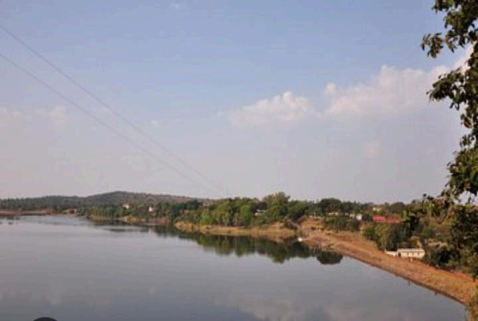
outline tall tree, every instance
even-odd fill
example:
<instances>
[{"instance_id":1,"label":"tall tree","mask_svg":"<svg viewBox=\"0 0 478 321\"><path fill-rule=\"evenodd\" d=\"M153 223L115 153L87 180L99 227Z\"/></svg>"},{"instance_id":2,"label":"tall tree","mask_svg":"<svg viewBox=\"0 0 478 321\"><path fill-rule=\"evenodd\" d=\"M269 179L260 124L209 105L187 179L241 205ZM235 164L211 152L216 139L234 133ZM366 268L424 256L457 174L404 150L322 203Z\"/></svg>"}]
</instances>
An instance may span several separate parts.
<instances>
[{"instance_id":1,"label":"tall tree","mask_svg":"<svg viewBox=\"0 0 478 321\"><path fill-rule=\"evenodd\" d=\"M433 9L436 13L444 13L444 33L426 34L423 39L422 47L430 57L435 58L445 49L455 52L459 47L471 51L464 65L440 76L429 92L430 99L436 101L448 100L451 108L460 112L461 123L466 129L466 133L460 140L459 149L455 154L455 159L448 164L449 180L443 192L441 205L452 214L452 234L455 246L461 250L464 256L464 262L468 264L474 275L478 276L478 216L478 208L476 204L476 197L478 193L478 41L478 29L476 25L478 18L478 0L436 0Z\"/></svg>"},{"instance_id":2,"label":"tall tree","mask_svg":"<svg viewBox=\"0 0 478 321\"><path fill-rule=\"evenodd\" d=\"M433 9L436 13L444 14L444 31L433 34L428 34L423 37L422 47L430 57L435 58L445 49L455 52L459 48L470 50L470 54L464 65L440 76L429 93L430 99L436 101L448 100L451 108L460 112L461 125L466 129L466 133L461 139L459 144L460 148L455 154L454 160L448 164L449 177L448 182L442 193L441 199L433 202L450 213L452 220L452 244L460 253L462 257L462 263L469 267L474 276L478 276L478 207L476 202L478 191L478 31L477 25L478 15L478 0L436 0ZM478 299L471 308L474 318L478 320Z\"/></svg>"}]
</instances>

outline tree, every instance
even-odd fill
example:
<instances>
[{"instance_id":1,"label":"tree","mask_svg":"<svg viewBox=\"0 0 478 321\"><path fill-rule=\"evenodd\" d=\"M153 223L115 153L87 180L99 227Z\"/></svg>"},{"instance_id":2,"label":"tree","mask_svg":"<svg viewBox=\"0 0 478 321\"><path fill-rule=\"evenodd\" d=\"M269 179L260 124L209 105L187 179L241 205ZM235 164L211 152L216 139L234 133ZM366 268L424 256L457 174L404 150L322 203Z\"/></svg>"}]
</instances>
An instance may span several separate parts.
<instances>
[{"instance_id":1,"label":"tree","mask_svg":"<svg viewBox=\"0 0 478 321\"><path fill-rule=\"evenodd\" d=\"M239 226L249 226L252 224L253 214L253 209L252 204L246 203L240 207L239 212L235 213L234 225Z\"/></svg>"},{"instance_id":2,"label":"tree","mask_svg":"<svg viewBox=\"0 0 478 321\"><path fill-rule=\"evenodd\" d=\"M461 139L459 143L460 148L455 154L454 160L448 164L449 178L437 206L442 206L452 217L452 226L451 230L453 246L458 249L463 257L463 261L470 269L474 276L478 276L478 231L477 227L478 207L476 203L476 198L478 191L478 29L476 25L478 18L478 0L435 0L433 11L444 14L444 25L445 33L426 34L423 38L422 47L430 57L435 58L446 48L452 52L460 48L471 50L464 66L453 70L440 76L428 93L431 100L435 101L450 100L450 108L460 112L461 123L467 132ZM431 203L437 204L437 200L429 198Z\"/></svg>"},{"instance_id":3,"label":"tree","mask_svg":"<svg viewBox=\"0 0 478 321\"><path fill-rule=\"evenodd\" d=\"M288 216L290 219L295 221L307 213L309 207L307 203L302 201L290 201L288 205Z\"/></svg>"},{"instance_id":4,"label":"tree","mask_svg":"<svg viewBox=\"0 0 478 321\"><path fill-rule=\"evenodd\" d=\"M283 192L279 192L265 197L264 200L267 205L267 214L271 220L277 220L287 215L288 210L287 206L290 197Z\"/></svg>"}]
</instances>

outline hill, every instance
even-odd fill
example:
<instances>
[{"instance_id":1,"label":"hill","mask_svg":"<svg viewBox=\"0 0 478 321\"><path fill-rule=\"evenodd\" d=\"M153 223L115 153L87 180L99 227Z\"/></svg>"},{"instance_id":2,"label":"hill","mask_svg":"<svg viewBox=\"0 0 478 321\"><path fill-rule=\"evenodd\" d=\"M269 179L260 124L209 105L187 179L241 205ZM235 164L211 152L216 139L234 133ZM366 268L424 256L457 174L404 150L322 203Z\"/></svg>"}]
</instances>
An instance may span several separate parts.
<instances>
[{"instance_id":1,"label":"hill","mask_svg":"<svg viewBox=\"0 0 478 321\"><path fill-rule=\"evenodd\" d=\"M184 203L195 199L200 200L202 199L183 196L179 196L162 194L134 193L119 191L114 192L94 195L84 197L74 196L48 196L33 198L0 199L0 209L7 210L33 210L50 209L61 210L73 208L117 205L128 203L136 203L148 205L155 205L160 202L177 203Z\"/></svg>"}]
</instances>

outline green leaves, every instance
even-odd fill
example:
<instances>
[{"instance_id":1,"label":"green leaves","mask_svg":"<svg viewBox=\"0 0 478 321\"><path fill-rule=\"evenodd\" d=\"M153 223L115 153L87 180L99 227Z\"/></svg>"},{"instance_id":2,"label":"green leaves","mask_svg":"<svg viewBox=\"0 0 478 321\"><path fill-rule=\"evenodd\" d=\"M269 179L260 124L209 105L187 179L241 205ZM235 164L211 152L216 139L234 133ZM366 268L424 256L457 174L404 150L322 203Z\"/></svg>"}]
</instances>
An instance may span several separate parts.
<instances>
[{"instance_id":1,"label":"green leaves","mask_svg":"<svg viewBox=\"0 0 478 321\"><path fill-rule=\"evenodd\" d=\"M475 201L478 193L478 39L478 30L476 26L478 18L478 0L435 0L433 11L444 14L444 33L426 34L422 40L422 49L426 51L428 56L436 58L446 46L452 53L458 48L471 48L471 55L464 66L443 75L433 84L433 88L428 92L430 100L437 101L448 100L450 108L461 112L460 118L462 126L468 131L460 140L460 149L455 154L454 160L448 164L449 178L446 187L442 193L442 199L424 199L422 211L417 212L422 215L430 211L437 216L447 212L452 214L451 242L454 250L458 253L461 265L467 267L474 276L478 276L478 206Z\"/></svg>"}]
</instances>

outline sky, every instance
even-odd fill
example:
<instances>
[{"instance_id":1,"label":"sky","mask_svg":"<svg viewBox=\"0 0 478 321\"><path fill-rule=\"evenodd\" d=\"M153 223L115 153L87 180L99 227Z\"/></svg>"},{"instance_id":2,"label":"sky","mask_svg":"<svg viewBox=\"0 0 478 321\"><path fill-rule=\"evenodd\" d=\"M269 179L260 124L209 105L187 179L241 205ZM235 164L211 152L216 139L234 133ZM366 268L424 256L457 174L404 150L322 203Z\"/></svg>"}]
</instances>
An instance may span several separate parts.
<instances>
[{"instance_id":1,"label":"sky","mask_svg":"<svg viewBox=\"0 0 478 321\"><path fill-rule=\"evenodd\" d=\"M430 103L426 93L440 74L463 63L467 51L459 51L432 60L419 48L423 34L442 30L442 18L431 10L432 0L384 1L380 0L348 1L214 1L210 0L152 1L64 1L2 0L0 4L0 25L6 28L107 104L108 108L86 94L0 29L0 53L39 78L68 100L62 98L0 57L0 198L53 195L87 195L118 190L209 197L241 196L260 197L282 190L293 198L313 200L330 197L367 202L411 201L425 194L438 195L446 182L446 165L452 158L462 132L457 113L448 109L446 103ZM119 118L117 113L140 128L141 134Z\"/></svg>"}]
</instances>

